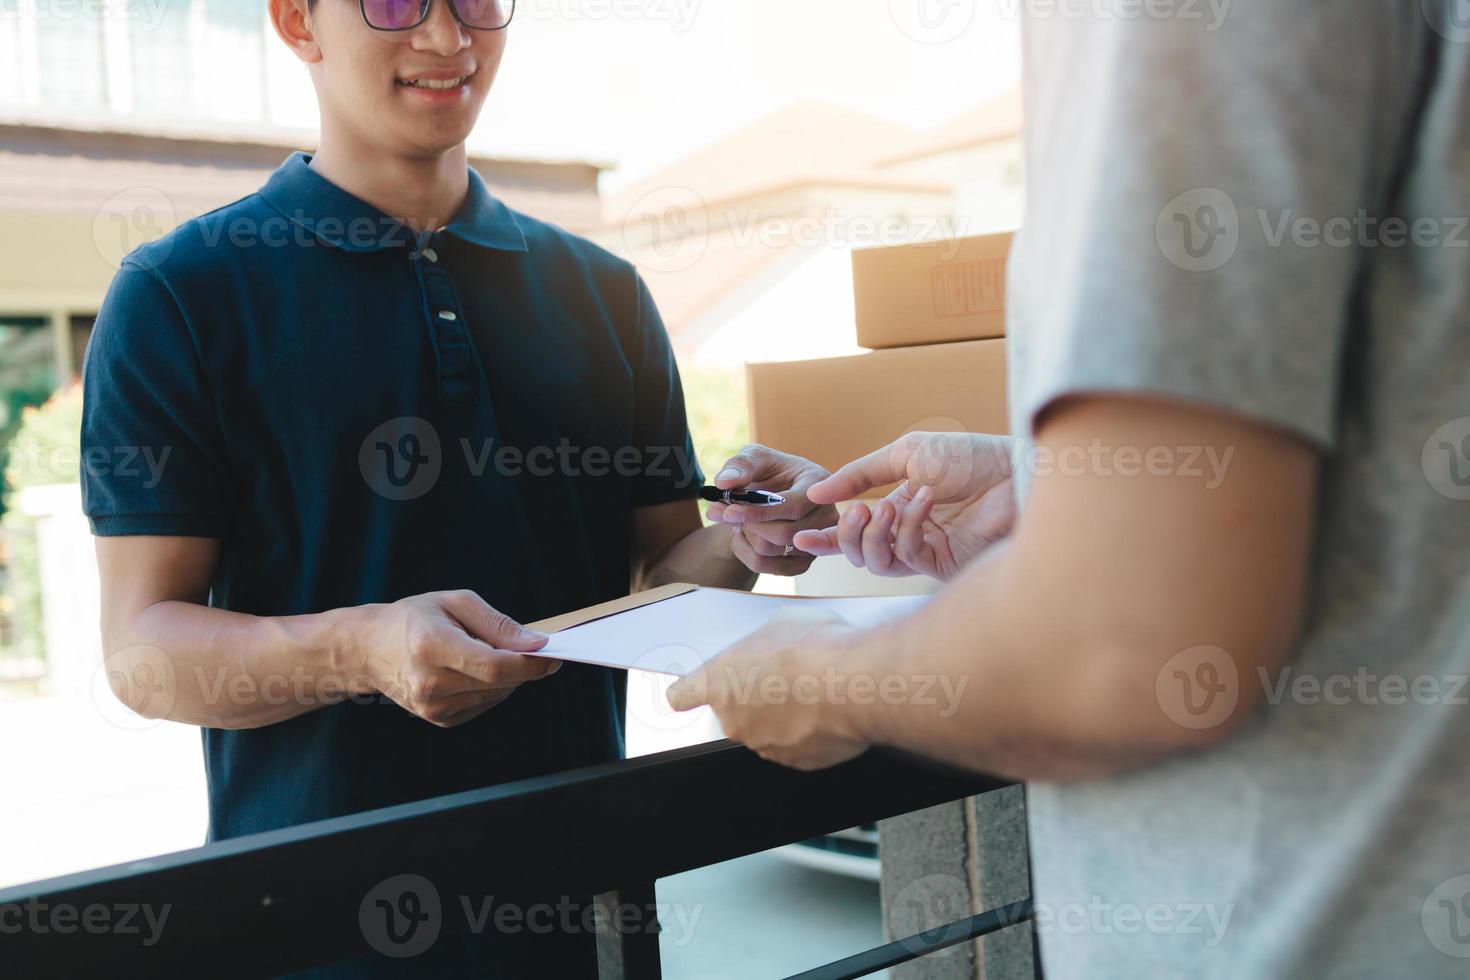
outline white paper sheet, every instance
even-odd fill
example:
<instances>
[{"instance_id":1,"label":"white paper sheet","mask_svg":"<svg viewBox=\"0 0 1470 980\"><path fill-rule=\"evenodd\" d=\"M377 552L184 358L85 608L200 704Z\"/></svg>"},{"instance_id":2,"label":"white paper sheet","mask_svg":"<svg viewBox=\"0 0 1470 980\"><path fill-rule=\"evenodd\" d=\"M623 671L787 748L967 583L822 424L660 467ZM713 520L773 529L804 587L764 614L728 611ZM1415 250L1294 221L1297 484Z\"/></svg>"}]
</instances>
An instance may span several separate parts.
<instances>
[{"instance_id":1,"label":"white paper sheet","mask_svg":"<svg viewBox=\"0 0 1470 980\"><path fill-rule=\"evenodd\" d=\"M831 610L856 626L867 627L917 609L929 596L798 598L714 590L698 589L678 596L558 632L538 655L579 662L684 676L731 645L762 627L782 608Z\"/></svg>"}]
</instances>

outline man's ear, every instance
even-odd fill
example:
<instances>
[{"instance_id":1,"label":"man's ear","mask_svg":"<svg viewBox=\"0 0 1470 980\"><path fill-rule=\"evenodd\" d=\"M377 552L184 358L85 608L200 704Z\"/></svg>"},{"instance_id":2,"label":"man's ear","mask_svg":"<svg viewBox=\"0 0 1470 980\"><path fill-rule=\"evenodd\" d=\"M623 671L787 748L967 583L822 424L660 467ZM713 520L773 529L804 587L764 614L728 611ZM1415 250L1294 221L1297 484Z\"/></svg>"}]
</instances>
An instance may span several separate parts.
<instances>
[{"instance_id":1,"label":"man's ear","mask_svg":"<svg viewBox=\"0 0 1470 980\"><path fill-rule=\"evenodd\" d=\"M290 50L304 63L315 63L322 60L322 54L314 32L312 21L308 8L309 0L269 0L269 14L274 29Z\"/></svg>"}]
</instances>

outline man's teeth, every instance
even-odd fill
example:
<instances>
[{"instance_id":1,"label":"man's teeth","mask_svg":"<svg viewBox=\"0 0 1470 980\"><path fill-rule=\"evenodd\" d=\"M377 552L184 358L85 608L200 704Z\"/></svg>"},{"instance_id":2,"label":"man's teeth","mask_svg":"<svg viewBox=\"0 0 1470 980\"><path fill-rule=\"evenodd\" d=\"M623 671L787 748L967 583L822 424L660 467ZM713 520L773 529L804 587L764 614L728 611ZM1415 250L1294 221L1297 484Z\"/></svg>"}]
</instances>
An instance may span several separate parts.
<instances>
[{"instance_id":1,"label":"man's teeth","mask_svg":"<svg viewBox=\"0 0 1470 980\"><path fill-rule=\"evenodd\" d=\"M408 87L418 87L439 90L449 90L460 86L467 80L468 76L461 76L457 78L439 81L423 79L403 81L402 84Z\"/></svg>"}]
</instances>

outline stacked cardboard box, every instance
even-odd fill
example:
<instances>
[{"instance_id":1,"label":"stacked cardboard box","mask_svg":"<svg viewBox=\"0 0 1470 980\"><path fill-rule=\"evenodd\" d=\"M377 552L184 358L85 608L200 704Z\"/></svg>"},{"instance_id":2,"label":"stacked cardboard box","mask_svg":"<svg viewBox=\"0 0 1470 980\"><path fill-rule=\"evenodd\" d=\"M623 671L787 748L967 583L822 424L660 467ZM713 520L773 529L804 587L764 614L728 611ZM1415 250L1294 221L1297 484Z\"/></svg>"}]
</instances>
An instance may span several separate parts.
<instances>
[{"instance_id":1,"label":"stacked cardboard box","mask_svg":"<svg viewBox=\"0 0 1470 980\"><path fill-rule=\"evenodd\" d=\"M812 459L831 470L883 446L909 431L958 431L1000 433L1007 431L1004 323L1005 268L1011 233L853 252L853 267L858 339L870 352L850 357L747 365L751 440ZM870 495L881 496L890 488L879 488Z\"/></svg>"},{"instance_id":2,"label":"stacked cardboard box","mask_svg":"<svg viewBox=\"0 0 1470 980\"><path fill-rule=\"evenodd\" d=\"M853 252L853 267L858 343L870 351L856 356L794 362L749 364L747 374L752 440L814 460L830 470L880 448L909 431L1006 432L1005 274L1012 233ZM790 585L797 594L823 595L931 592L938 584L925 578L881 578L838 557L822 558ZM892 486L875 488L867 497L883 497Z\"/></svg>"}]
</instances>

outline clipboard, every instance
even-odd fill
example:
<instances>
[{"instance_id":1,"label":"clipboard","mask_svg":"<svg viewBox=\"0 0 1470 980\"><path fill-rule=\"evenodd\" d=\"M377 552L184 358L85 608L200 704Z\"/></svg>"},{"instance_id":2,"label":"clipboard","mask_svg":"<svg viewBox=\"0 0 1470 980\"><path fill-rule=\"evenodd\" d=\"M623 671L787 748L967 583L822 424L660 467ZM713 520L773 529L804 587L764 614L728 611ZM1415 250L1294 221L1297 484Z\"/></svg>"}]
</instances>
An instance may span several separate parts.
<instances>
[{"instance_id":1,"label":"clipboard","mask_svg":"<svg viewBox=\"0 0 1470 980\"><path fill-rule=\"evenodd\" d=\"M771 620L779 612L786 609L820 609L837 614L857 627L867 627L917 611L931 596L815 597L773 595L674 583L527 625L553 635L546 648L531 655L629 670L641 670L683 677Z\"/></svg>"}]
</instances>

